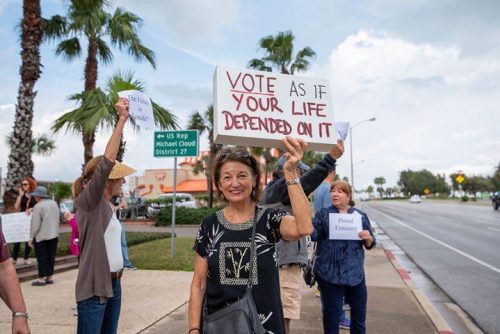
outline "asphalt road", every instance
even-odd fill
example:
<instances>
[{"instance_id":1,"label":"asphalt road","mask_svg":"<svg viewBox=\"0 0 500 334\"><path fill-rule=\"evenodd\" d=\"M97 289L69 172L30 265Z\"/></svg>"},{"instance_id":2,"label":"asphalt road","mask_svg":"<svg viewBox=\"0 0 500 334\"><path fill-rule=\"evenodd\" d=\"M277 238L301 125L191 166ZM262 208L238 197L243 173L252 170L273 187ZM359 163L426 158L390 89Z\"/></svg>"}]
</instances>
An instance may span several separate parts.
<instances>
[{"instance_id":1,"label":"asphalt road","mask_svg":"<svg viewBox=\"0 0 500 334\"><path fill-rule=\"evenodd\" d=\"M360 207L393 239L418 266L474 320L481 329L487 333L500 333L500 211L494 211L492 207L465 205L458 203L441 204L424 201L418 204L396 201L363 202Z\"/></svg>"}]
</instances>

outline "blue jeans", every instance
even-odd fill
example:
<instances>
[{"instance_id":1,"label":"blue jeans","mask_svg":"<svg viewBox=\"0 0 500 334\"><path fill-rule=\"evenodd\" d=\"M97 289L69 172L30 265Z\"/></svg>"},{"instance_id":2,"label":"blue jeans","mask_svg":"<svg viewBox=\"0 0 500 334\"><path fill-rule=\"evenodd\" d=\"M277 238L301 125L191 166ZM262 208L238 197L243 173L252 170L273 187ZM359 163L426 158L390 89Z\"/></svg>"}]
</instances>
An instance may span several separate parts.
<instances>
[{"instance_id":1,"label":"blue jeans","mask_svg":"<svg viewBox=\"0 0 500 334\"><path fill-rule=\"evenodd\" d=\"M102 304L100 301L100 297L95 296L77 303L78 319L77 334L117 334L117 329L121 306L121 285L120 280L112 280L114 297L107 299Z\"/></svg>"},{"instance_id":2,"label":"blue jeans","mask_svg":"<svg viewBox=\"0 0 500 334\"><path fill-rule=\"evenodd\" d=\"M355 286L336 285L324 280L320 277L316 276L321 292L321 298L323 309L323 326L325 334L339 334L339 325L343 311L343 297L347 299L351 308L351 317L350 334L366 334L366 327L365 323L366 319L367 290L364 277L361 283Z\"/></svg>"},{"instance_id":3,"label":"blue jeans","mask_svg":"<svg viewBox=\"0 0 500 334\"><path fill-rule=\"evenodd\" d=\"M121 244L122 254L124 265L124 267L133 267L133 265L130 261L128 255L128 249L126 241L126 233L124 224L121 222L122 227L121 238Z\"/></svg>"}]
</instances>

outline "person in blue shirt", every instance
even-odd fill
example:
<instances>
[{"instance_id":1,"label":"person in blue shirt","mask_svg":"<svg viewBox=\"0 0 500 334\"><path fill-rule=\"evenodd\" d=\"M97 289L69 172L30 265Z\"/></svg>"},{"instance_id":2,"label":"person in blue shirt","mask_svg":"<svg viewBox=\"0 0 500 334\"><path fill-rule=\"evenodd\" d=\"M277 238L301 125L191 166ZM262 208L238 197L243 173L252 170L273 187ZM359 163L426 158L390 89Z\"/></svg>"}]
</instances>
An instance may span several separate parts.
<instances>
[{"instance_id":1,"label":"person in blue shirt","mask_svg":"<svg viewBox=\"0 0 500 334\"><path fill-rule=\"evenodd\" d=\"M335 178L336 174L335 168L329 171L326 177L320 185L314 192L314 209L315 213L319 212L322 208L326 208L332 205L332 202L330 194L331 185Z\"/></svg>"},{"instance_id":2,"label":"person in blue shirt","mask_svg":"<svg viewBox=\"0 0 500 334\"><path fill-rule=\"evenodd\" d=\"M364 248L371 249L377 244L367 215L360 210L354 208L354 203L352 199L352 188L347 182L338 180L331 185L331 198L333 205L322 209L316 213L313 221L314 231L310 238L318 243L316 257L314 273L320 288L323 308L323 326L325 334L339 333L339 325L343 311L343 296L349 301L351 308L351 319L350 334L366 333L366 315L367 292L364 269ZM329 240L329 213L355 214L360 215L362 220L362 230L358 235L361 240Z\"/></svg>"}]
</instances>

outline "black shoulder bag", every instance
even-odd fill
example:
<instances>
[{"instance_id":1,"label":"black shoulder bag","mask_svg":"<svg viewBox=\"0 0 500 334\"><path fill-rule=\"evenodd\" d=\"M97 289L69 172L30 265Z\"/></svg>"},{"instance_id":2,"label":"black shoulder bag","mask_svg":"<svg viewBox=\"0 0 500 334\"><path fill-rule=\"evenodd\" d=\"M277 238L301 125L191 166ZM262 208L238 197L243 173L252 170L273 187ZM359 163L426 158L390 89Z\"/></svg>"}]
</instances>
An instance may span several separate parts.
<instances>
[{"instance_id":1,"label":"black shoulder bag","mask_svg":"<svg viewBox=\"0 0 500 334\"><path fill-rule=\"evenodd\" d=\"M252 281L254 258L256 256L255 247L255 237L257 222L257 206L256 208L252 232L251 249L250 258L249 277L245 294L237 301L209 315L208 313L205 296L203 315L203 334L263 334L267 333L262 324L252 295L252 291L253 279Z\"/></svg>"},{"instance_id":2,"label":"black shoulder bag","mask_svg":"<svg viewBox=\"0 0 500 334\"><path fill-rule=\"evenodd\" d=\"M312 255L310 259L308 259L308 262L306 266L303 270L303 277L305 282L309 287L313 287L315 285L316 281L315 275L314 273L314 269L316 258L316 251L317 243L313 243L315 244L311 247L313 248Z\"/></svg>"}]
</instances>

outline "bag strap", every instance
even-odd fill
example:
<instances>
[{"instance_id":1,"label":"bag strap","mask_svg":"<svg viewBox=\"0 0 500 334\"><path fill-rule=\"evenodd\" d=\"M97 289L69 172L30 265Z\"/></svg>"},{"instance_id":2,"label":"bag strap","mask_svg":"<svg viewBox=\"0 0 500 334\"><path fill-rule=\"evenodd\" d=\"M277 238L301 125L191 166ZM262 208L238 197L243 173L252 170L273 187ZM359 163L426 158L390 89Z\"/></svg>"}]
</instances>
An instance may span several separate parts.
<instances>
[{"instance_id":1,"label":"bag strap","mask_svg":"<svg viewBox=\"0 0 500 334\"><path fill-rule=\"evenodd\" d=\"M256 204L252 231L251 244L250 261L249 272L249 276L247 286L247 292L251 292L253 285L253 275L254 257L256 257L255 244L255 239L256 229L258 221L258 207Z\"/></svg>"},{"instance_id":2,"label":"bag strap","mask_svg":"<svg viewBox=\"0 0 500 334\"><path fill-rule=\"evenodd\" d=\"M255 255L256 257L255 250L255 240L256 228L258 221L258 207L256 204L255 211L252 229L252 234L250 258L249 275L247 286L247 288L245 294L250 293L251 293L253 284L253 266L254 262L253 259ZM207 297L206 292L205 294L202 307L202 318L208 315L208 308Z\"/></svg>"}]
</instances>

